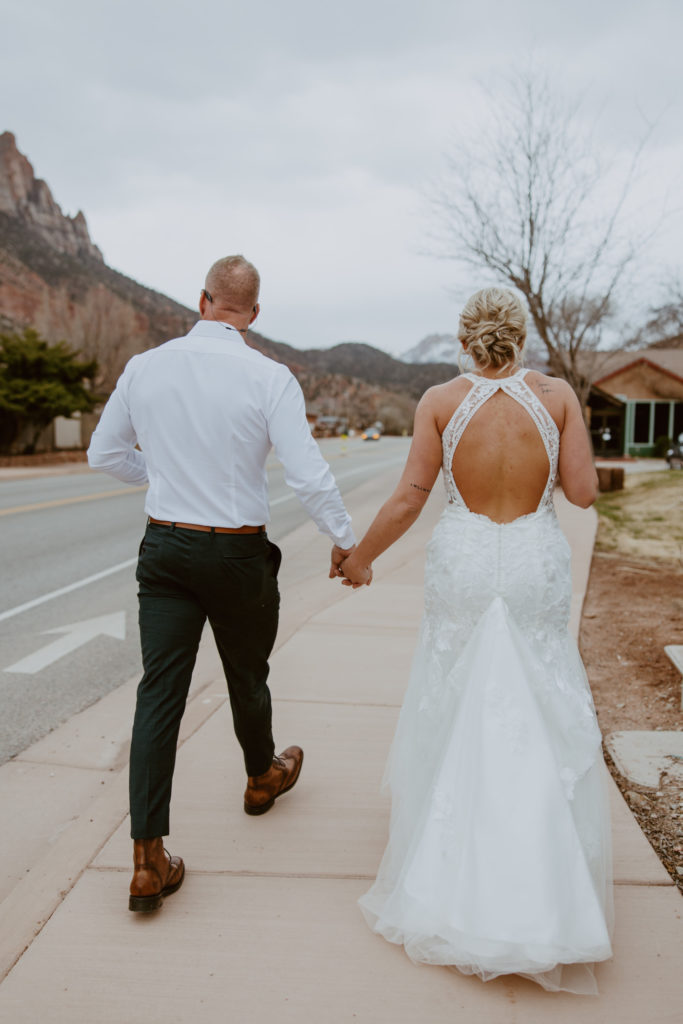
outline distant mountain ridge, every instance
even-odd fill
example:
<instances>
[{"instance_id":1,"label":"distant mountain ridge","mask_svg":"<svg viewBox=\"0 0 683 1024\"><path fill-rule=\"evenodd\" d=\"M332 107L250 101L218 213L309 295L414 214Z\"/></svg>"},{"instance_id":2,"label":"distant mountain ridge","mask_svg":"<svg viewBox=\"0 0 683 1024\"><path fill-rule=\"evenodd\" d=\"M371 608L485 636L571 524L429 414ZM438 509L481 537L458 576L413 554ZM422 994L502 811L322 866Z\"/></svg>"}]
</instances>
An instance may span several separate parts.
<instances>
[{"instance_id":1,"label":"distant mountain ridge","mask_svg":"<svg viewBox=\"0 0 683 1024\"><path fill-rule=\"evenodd\" d=\"M186 333L198 318L198 314L166 296L140 284L107 266L98 247L91 241L84 213L71 217L64 215L45 182L35 177L30 161L18 150L13 133L0 134L0 331L14 331L33 326L51 343L64 339L86 357L98 359L101 378L97 385L106 393L112 390L127 360L134 354ZM451 378L457 370L451 365L410 365L366 344L344 343L327 350L301 350L250 331L249 344L288 366L301 382L308 404L320 414L346 416L352 426L362 426L380 417L392 431L410 429L416 401L428 387Z\"/></svg>"},{"instance_id":2,"label":"distant mountain ridge","mask_svg":"<svg viewBox=\"0 0 683 1024\"><path fill-rule=\"evenodd\" d=\"M415 399L419 399L427 388L450 379L458 373L457 367L449 363L437 363L418 365L407 363L365 343L355 342L340 343L328 349L313 349L299 350L285 344L270 341L259 336L258 348L279 361L298 366L309 371L327 374L337 374L347 377L358 377L371 384L406 394Z\"/></svg>"},{"instance_id":3,"label":"distant mountain ridge","mask_svg":"<svg viewBox=\"0 0 683 1024\"><path fill-rule=\"evenodd\" d=\"M405 352L401 357L403 361L413 364L436 363L458 365L458 359L462 349L461 345L456 335L450 334L437 334L429 334L417 344Z\"/></svg>"}]
</instances>

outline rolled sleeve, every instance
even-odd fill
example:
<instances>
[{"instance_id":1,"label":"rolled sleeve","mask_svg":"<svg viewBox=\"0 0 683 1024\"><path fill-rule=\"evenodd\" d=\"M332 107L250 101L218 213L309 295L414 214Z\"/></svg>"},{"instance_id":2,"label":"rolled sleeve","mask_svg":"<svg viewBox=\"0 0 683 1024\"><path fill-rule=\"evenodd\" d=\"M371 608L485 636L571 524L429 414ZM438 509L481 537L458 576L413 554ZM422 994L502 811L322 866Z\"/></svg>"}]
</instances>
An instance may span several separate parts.
<instances>
[{"instance_id":1,"label":"rolled sleeve","mask_svg":"<svg viewBox=\"0 0 683 1024\"><path fill-rule=\"evenodd\" d=\"M344 549L352 548L356 542L351 525L351 518L345 507L333 475L316 442L312 436L306 417L305 402L301 387L292 375L288 374L286 382L275 403L268 420L268 432L277 457L284 467L286 483L290 486L322 533L330 537L336 545Z\"/></svg>"},{"instance_id":2,"label":"rolled sleeve","mask_svg":"<svg viewBox=\"0 0 683 1024\"><path fill-rule=\"evenodd\" d=\"M131 419L127 398L127 386L132 369L129 363L104 409L97 427L93 434L87 455L90 468L103 471L126 483L133 484L143 484L149 482L144 454L136 448L137 438Z\"/></svg>"}]
</instances>

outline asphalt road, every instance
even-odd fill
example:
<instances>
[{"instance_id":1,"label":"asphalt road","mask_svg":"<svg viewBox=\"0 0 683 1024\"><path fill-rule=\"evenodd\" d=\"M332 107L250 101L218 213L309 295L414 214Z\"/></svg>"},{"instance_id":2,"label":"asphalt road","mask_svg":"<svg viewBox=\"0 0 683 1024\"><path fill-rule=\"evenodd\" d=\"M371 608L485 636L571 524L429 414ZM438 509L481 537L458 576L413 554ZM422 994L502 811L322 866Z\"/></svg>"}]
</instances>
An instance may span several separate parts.
<instances>
[{"instance_id":1,"label":"asphalt road","mask_svg":"<svg viewBox=\"0 0 683 1024\"><path fill-rule=\"evenodd\" d=\"M8 760L60 724L142 670L138 647L135 560L145 525L143 488L129 487L105 475L88 472L0 480L0 560L3 583L0 610L0 764ZM405 461L408 440L384 437L379 443L334 439L320 443L344 496L368 479ZM302 523L307 514L284 482L282 467L273 459L268 466L271 507L270 537L277 542Z\"/></svg>"}]
</instances>

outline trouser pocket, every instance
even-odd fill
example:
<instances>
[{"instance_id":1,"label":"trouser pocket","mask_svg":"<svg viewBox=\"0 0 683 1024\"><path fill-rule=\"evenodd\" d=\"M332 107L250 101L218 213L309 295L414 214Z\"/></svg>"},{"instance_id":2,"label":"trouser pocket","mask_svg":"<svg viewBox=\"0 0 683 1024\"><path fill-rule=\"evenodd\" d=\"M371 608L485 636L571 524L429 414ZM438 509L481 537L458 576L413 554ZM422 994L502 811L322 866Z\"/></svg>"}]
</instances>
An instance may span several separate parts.
<instances>
[{"instance_id":1,"label":"trouser pocket","mask_svg":"<svg viewBox=\"0 0 683 1024\"><path fill-rule=\"evenodd\" d=\"M282 553L280 548L272 541L268 540L268 542L271 560L273 567L273 575L277 578L280 568L282 560Z\"/></svg>"}]
</instances>

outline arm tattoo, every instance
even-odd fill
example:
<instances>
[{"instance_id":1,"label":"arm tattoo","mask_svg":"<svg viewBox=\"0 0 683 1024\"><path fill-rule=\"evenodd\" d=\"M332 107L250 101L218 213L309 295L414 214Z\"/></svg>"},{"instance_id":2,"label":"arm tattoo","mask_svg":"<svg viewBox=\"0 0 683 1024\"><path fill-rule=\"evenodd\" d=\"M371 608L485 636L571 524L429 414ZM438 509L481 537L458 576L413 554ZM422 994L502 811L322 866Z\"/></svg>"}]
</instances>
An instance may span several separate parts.
<instances>
[{"instance_id":1,"label":"arm tattoo","mask_svg":"<svg viewBox=\"0 0 683 1024\"><path fill-rule=\"evenodd\" d=\"M424 493L429 494L431 489L427 488L421 486L411 482L410 486Z\"/></svg>"}]
</instances>

